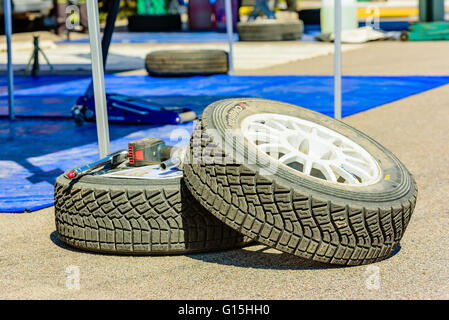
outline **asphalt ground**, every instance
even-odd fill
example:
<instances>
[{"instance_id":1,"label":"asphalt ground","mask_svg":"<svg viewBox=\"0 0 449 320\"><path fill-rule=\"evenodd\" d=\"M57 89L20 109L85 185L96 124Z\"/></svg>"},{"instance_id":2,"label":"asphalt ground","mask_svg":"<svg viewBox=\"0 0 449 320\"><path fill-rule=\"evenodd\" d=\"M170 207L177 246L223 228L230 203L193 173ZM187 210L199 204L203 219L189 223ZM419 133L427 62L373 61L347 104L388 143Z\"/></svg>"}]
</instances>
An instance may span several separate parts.
<instances>
[{"instance_id":1,"label":"asphalt ground","mask_svg":"<svg viewBox=\"0 0 449 320\"><path fill-rule=\"evenodd\" d=\"M447 159L449 152L449 85L438 88L342 119L347 123L366 133L394 152L412 172L418 184L419 192L417 205L397 253L388 259L368 266L346 267L325 266L300 259L260 245L251 246L241 249L214 253L173 256L140 257L93 254L69 248L58 240L55 229L53 207L35 212L22 214L0 214L0 299L258 299L449 299L449 293L449 233L449 210L446 203L449 192L449 163ZM436 42L420 43L380 43L369 44L360 49L349 52L344 56L344 74L445 74L449 74L447 51L449 43ZM252 74L332 74L332 55L290 63L272 68L255 70ZM80 289L70 289L70 277L79 271Z\"/></svg>"}]
</instances>

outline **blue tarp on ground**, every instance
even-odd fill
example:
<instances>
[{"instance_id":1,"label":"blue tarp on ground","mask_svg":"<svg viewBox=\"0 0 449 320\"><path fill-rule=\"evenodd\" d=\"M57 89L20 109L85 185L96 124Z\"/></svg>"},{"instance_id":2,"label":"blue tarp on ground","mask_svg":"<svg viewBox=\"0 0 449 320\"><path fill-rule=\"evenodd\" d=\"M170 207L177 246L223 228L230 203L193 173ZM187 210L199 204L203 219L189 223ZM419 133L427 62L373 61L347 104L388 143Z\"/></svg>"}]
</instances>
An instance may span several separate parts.
<instances>
[{"instance_id":1,"label":"blue tarp on ground","mask_svg":"<svg viewBox=\"0 0 449 320\"><path fill-rule=\"evenodd\" d=\"M227 33L223 32L206 31L190 32L184 32L115 32L111 40L111 43L118 43L122 44L129 43L133 44L138 43L149 43L147 44L156 43L224 43L228 42ZM58 43L89 43L89 38L84 38L58 41ZM233 37L233 41L238 41L238 35L234 32Z\"/></svg>"},{"instance_id":2,"label":"blue tarp on ground","mask_svg":"<svg viewBox=\"0 0 449 320\"><path fill-rule=\"evenodd\" d=\"M124 44L128 43L133 44L151 44L184 43L227 43L228 41L227 33L223 32L205 31L199 31L195 32L189 31L184 32L115 32L111 40L112 44ZM305 29L305 34L297 41L315 41L314 36L320 33L318 25L318 30L314 27ZM84 44L89 43L89 39L87 37L78 39L57 41L58 44ZM233 40L234 42L238 41L238 37L237 33L233 33Z\"/></svg>"},{"instance_id":3,"label":"blue tarp on ground","mask_svg":"<svg viewBox=\"0 0 449 320\"><path fill-rule=\"evenodd\" d=\"M115 32L111 40L112 43L121 44L129 43L133 44L140 43L142 44L161 43L228 43L227 33L214 31L183 31L181 32ZM406 30L410 24L408 21L381 21L379 26L381 30L388 31L397 31ZM304 35L297 41L315 41L314 37L320 33L320 25L304 25ZM77 44L84 43L89 43L88 37L70 40L64 40L57 42L66 44L69 43ZM233 42L238 41L238 33L233 33ZM359 24L361 27L367 24L363 22Z\"/></svg>"},{"instance_id":4,"label":"blue tarp on ground","mask_svg":"<svg viewBox=\"0 0 449 320\"><path fill-rule=\"evenodd\" d=\"M63 118L70 115L70 109L77 97L83 94L90 81L88 77L72 76L44 76L33 79L29 78L21 78L16 87L16 96L17 114L24 116L44 116L37 119L25 118L11 122L3 117L0 122L0 212L19 212L36 210L53 204L53 185L55 178L65 170L81 165L98 158L95 123L88 123L78 128L71 119ZM106 80L107 91L152 99L167 105L187 105L199 113L210 103L219 99L231 97L258 97L288 102L306 107L329 115L333 114L333 80L331 76L237 76L219 75L207 77L175 78L154 78L146 76L125 76L107 75ZM343 116L347 116L449 83L449 76L345 76L343 80ZM111 151L126 148L128 141L150 136L161 138L171 144L179 142L180 137L171 137L173 129L184 129L185 136L191 133L192 127L191 123L180 126L159 126L110 124ZM6 81L5 77L0 77L0 115L7 115L7 94L5 89Z\"/></svg>"}]
</instances>

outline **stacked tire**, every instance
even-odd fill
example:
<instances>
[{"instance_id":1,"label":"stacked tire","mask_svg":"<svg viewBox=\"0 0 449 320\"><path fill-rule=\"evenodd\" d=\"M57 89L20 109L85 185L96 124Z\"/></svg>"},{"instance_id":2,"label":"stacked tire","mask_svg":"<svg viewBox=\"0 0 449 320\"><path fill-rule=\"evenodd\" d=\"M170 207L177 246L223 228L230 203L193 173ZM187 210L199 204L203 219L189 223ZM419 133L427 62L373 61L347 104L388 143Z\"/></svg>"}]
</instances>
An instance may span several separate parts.
<instances>
[{"instance_id":1,"label":"stacked tire","mask_svg":"<svg viewBox=\"0 0 449 320\"><path fill-rule=\"evenodd\" d=\"M183 167L183 178L162 185L156 181L129 181L124 185L110 178L86 176L76 182L71 182L62 177L57 179L55 197L56 224L61 240L76 247L94 250L133 253L171 253L222 249L242 246L251 240L302 258L336 265L356 265L372 263L388 258L396 250L409 222L417 201L417 185L410 173L397 157L373 139L344 123L315 112L293 105L269 100L240 98L217 101L206 108L197 123L192 135ZM192 225L192 238L179 235L169 236L170 230L190 230L188 225ZM154 240L143 240L144 231L146 239L154 232Z\"/></svg>"},{"instance_id":2,"label":"stacked tire","mask_svg":"<svg viewBox=\"0 0 449 320\"><path fill-rule=\"evenodd\" d=\"M281 41L296 40L300 39L303 33L304 26L301 20L282 21L272 20L257 20L249 22L240 22L237 27L240 41Z\"/></svg>"},{"instance_id":3,"label":"stacked tire","mask_svg":"<svg viewBox=\"0 0 449 320\"><path fill-rule=\"evenodd\" d=\"M145 67L150 76L184 76L201 75L224 74L228 73L228 55L226 51L218 50L161 50L149 53L145 60Z\"/></svg>"},{"instance_id":4,"label":"stacked tire","mask_svg":"<svg viewBox=\"0 0 449 320\"><path fill-rule=\"evenodd\" d=\"M157 179L152 180L111 178L100 175L86 175L75 181L67 179L63 174L57 178L55 185L55 213L56 229L60 240L69 245L84 250L107 253L122 254L180 254L231 249L248 244L250 240L223 224L216 218L211 215L194 199L181 178Z\"/></svg>"},{"instance_id":5,"label":"stacked tire","mask_svg":"<svg viewBox=\"0 0 449 320\"><path fill-rule=\"evenodd\" d=\"M184 175L187 186L195 198L212 214L230 227L256 241L284 252L304 258L326 263L344 265L355 265L371 263L385 259L396 249L408 224L417 200L417 186L412 176L405 167L390 151L359 131L341 122L315 112L296 106L279 102L260 99L232 99L215 102L205 109L192 136L190 144L190 156L184 167ZM318 174L314 176L305 174L292 167L283 164L269 155L260 153L257 146L248 142L249 138L242 133L242 126L248 118L260 116L269 120L271 115L280 115L281 121L270 124L281 140L292 139L310 129L313 136L314 124L322 128L323 133L317 132L324 140L329 139L328 145L346 144L345 139L351 141L374 159L377 177L368 183L363 183L340 168L340 173L356 185L328 181ZM292 130L292 134L287 137L285 132L278 131L281 122L293 129L295 119L305 124L301 130ZM332 161L324 157L331 157L324 152L321 162ZM314 145L307 145L308 152L312 153ZM330 132L334 132L336 139L332 142ZM317 150L322 149L325 145L318 145ZM230 131L235 137L229 139Z\"/></svg>"}]
</instances>

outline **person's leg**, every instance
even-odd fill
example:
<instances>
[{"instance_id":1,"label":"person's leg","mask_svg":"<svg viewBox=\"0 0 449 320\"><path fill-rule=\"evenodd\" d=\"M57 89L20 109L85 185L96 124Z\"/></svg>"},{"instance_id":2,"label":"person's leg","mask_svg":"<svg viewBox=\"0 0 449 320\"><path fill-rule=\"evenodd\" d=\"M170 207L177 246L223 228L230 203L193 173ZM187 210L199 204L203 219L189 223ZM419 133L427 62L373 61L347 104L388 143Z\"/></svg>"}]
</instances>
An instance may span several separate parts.
<instances>
[{"instance_id":1,"label":"person's leg","mask_svg":"<svg viewBox=\"0 0 449 320\"><path fill-rule=\"evenodd\" d=\"M66 24L67 14L66 12L68 4L68 0L56 0L56 11L55 9L56 17L56 21L57 25L56 30L56 34L59 34L66 29Z\"/></svg>"},{"instance_id":2,"label":"person's leg","mask_svg":"<svg viewBox=\"0 0 449 320\"><path fill-rule=\"evenodd\" d=\"M287 10L290 11L297 12L297 4L296 0L286 0L287 6Z\"/></svg>"},{"instance_id":3,"label":"person's leg","mask_svg":"<svg viewBox=\"0 0 449 320\"><path fill-rule=\"evenodd\" d=\"M87 11L86 0L80 0L79 4L80 14L80 23L82 27L83 31L87 31L88 26Z\"/></svg>"},{"instance_id":4,"label":"person's leg","mask_svg":"<svg viewBox=\"0 0 449 320\"><path fill-rule=\"evenodd\" d=\"M240 16L239 11L242 5L242 0L237 0L237 22L240 22Z\"/></svg>"},{"instance_id":5,"label":"person's leg","mask_svg":"<svg viewBox=\"0 0 449 320\"><path fill-rule=\"evenodd\" d=\"M259 6L260 10L265 14L268 19L273 19L275 18L274 11L274 7L273 10L270 10L268 3L268 0L261 0Z\"/></svg>"}]
</instances>

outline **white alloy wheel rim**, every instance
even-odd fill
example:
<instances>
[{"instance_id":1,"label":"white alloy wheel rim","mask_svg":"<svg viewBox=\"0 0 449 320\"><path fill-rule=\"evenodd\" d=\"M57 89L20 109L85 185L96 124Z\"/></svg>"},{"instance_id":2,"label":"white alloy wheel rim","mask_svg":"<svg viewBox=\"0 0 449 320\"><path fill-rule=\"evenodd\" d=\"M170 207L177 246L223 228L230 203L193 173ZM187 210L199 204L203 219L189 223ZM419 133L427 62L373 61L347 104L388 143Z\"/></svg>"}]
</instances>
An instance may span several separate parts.
<instances>
[{"instance_id":1,"label":"white alloy wheel rim","mask_svg":"<svg viewBox=\"0 0 449 320\"><path fill-rule=\"evenodd\" d=\"M266 113L253 115L244 119L241 127L244 137L259 151L268 155L284 165L296 170L296 172L333 183L354 186L364 186L376 183L381 175L381 169L373 157L363 148L348 138L330 129L313 122L290 116Z\"/></svg>"}]
</instances>

